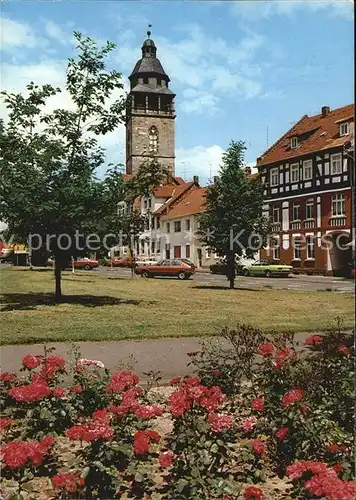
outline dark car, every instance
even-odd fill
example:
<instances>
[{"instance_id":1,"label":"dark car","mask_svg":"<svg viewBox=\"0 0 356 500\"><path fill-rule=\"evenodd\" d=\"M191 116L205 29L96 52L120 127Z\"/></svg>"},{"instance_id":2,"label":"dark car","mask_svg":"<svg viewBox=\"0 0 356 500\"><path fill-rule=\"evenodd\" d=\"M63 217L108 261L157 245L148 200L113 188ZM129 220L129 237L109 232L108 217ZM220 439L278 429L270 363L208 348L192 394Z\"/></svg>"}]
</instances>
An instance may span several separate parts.
<instances>
[{"instance_id":1,"label":"dark car","mask_svg":"<svg viewBox=\"0 0 356 500\"><path fill-rule=\"evenodd\" d=\"M167 259L161 261L154 265L146 265L142 266L138 265L135 269L135 273L140 275L144 278L148 278L156 276L178 277L180 280L188 279L194 274L196 269L195 265L186 259Z\"/></svg>"},{"instance_id":2,"label":"dark car","mask_svg":"<svg viewBox=\"0 0 356 500\"><path fill-rule=\"evenodd\" d=\"M210 265L210 272L213 274L217 274L226 275L227 273L227 266L226 262L222 261L214 264ZM235 266L236 274L240 275L243 274L244 265L243 267L243 265L239 263L235 263Z\"/></svg>"}]
</instances>

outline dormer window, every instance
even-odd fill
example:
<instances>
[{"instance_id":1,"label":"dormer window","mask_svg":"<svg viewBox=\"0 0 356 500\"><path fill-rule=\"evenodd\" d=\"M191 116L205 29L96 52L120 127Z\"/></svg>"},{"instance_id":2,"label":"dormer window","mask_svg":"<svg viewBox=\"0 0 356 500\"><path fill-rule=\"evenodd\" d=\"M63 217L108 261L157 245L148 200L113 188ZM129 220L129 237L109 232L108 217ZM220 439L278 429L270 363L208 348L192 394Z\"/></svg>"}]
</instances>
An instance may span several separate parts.
<instances>
[{"instance_id":1,"label":"dormer window","mask_svg":"<svg viewBox=\"0 0 356 500\"><path fill-rule=\"evenodd\" d=\"M340 124L340 136L344 136L349 134L349 123L347 122L345 122Z\"/></svg>"},{"instance_id":2,"label":"dormer window","mask_svg":"<svg viewBox=\"0 0 356 500\"><path fill-rule=\"evenodd\" d=\"M292 149L296 149L298 146L298 139L295 135L294 137L292 137L290 142L290 146Z\"/></svg>"}]
</instances>

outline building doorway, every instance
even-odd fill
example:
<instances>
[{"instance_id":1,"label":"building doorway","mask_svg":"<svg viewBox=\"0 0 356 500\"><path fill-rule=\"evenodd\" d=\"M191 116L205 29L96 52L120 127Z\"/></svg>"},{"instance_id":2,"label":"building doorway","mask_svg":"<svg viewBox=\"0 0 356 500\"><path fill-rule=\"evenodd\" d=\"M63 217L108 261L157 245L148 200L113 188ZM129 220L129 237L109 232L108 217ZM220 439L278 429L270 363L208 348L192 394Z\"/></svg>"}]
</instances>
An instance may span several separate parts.
<instances>
[{"instance_id":1,"label":"building doorway","mask_svg":"<svg viewBox=\"0 0 356 500\"><path fill-rule=\"evenodd\" d=\"M350 265L352 258L352 249L350 245L350 234L342 232L332 232L327 235L328 243L329 247L327 251L328 251L328 270L333 276L346 277L350 276Z\"/></svg>"},{"instance_id":2,"label":"building doorway","mask_svg":"<svg viewBox=\"0 0 356 500\"><path fill-rule=\"evenodd\" d=\"M202 249L200 248L197 249L198 266L199 267L201 268L202 266Z\"/></svg>"}]
</instances>

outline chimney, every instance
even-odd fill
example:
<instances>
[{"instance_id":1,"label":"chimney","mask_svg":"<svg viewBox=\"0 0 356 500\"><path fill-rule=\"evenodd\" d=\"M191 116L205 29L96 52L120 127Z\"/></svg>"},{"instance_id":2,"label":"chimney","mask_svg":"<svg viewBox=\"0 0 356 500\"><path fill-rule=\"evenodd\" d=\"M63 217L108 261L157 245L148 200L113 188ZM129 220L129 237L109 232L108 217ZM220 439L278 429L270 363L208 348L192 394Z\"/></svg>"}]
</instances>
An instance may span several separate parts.
<instances>
[{"instance_id":1,"label":"chimney","mask_svg":"<svg viewBox=\"0 0 356 500\"><path fill-rule=\"evenodd\" d=\"M218 176L214 176L213 179L213 183L216 184L218 182L219 178Z\"/></svg>"},{"instance_id":2,"label":"chimney","mask_svg":"<svg viewBox=\"0 0 356 500\"><path fill-rule=\"evenodd\" d=\"M323 117L325 117L329 114L330 110L330 107L328 106L323 106L321 109L321 113Z\"/></svg>"},{"instance_id":3,"label":"chimney","mask_svg":"<svg viewBox=\"0 0 356 500\"><path fill-rule=\"evenodd\" d=\"M245 175L247 176L251 175L251 167L247 166L245 168Z\"/></svg>"},{"instance_id":4,"label":"chimney","mask_svg":"<svg viewBox=\"0 0 356 500\"><path fill-rule=\"evenodd\" d=\"M193 175L193 181L197 184L199 184L199 177L195 175L194 177Z\"/></svg>"}]
</instances>

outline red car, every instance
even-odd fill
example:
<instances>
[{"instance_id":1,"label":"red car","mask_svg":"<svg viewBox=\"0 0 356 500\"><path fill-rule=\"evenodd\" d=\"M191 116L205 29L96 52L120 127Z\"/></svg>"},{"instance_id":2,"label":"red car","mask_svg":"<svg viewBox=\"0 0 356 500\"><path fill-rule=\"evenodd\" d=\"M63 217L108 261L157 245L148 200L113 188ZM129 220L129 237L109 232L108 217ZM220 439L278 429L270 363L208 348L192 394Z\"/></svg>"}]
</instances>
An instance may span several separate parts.
<instances>
[{"instance_id":1,"label":"red car","mask_svg":"<svg viewBox=\"0 0 356 500\"><path fill-rule=\"evenodd\" d=\"M84 257L85 258L80 258L76 260L74 260L73 264L74 268L89 270L96 268L99 266L99 262L97 260L91 259Z\"/></svg>"},{"instance_id":2,"label":"red car","mask_svg":"<svg viewBox=\"0 0 356 500\"><path fill-rule=\"evenodd\" d=\"M105 263L106 266L113 267L130 267L132 264L132 259L129 257L122 257L120 258L108 259Z\"/></svg>"},{"instance_id":3,"label":"red car","mask_svg":"<svg viewBox=\"0 0 356 500\"><path fill-rule=\"evenodd\" d=\"M150 265L138 266L134 269L136 274L140 274L143 278L147 278L157 276L164 276L177 277L181 280L188 279L195 273L196 267L193 263L186 259L174 259L170 260L163 260L159 262L155 265Z\"/></svg>"},{"instance_id":4,"label":"red car","mask_svg":"<svg viewBox=\"0 0 356 500\"><path fill-rule=\"evenodd\" d=\"M76 260L74 260L73 264L74 268L79 269L91 270L99 266L99 262L97 260L91 259L85 257L83 258L79 258ZM50 258L47 262L47 265L53 266L54 264L54 259ZM70 263L67 268L66 266L62 269L71 268L72 264Z\"/></svg>"}]
</instances>

